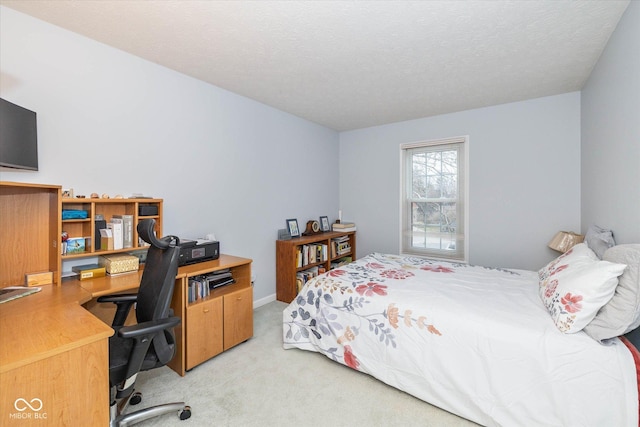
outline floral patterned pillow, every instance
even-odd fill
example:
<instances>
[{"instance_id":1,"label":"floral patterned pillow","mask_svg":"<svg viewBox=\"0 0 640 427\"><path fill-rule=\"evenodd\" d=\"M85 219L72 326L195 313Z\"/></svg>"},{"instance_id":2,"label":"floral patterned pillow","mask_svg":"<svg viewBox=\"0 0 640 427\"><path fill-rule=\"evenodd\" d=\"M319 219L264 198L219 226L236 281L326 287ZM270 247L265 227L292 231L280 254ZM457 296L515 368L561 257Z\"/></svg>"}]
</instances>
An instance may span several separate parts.
<instances>
[{"instance_id":1,"label":"floral patterned pillow","mask_svg":"<svg viewBox=\"0 0 640 427\"><path fill-rule=\"evenodd\" d=\"M626 265L599 260L595 253L583 243L575 246L570 250L539 270L539 295L559 330L565 333L574 333L579 331L587 325L595 316L600 308L610 300L614 293L618 282L618 278L623 272Z\"/></svg>"}]
</instances>

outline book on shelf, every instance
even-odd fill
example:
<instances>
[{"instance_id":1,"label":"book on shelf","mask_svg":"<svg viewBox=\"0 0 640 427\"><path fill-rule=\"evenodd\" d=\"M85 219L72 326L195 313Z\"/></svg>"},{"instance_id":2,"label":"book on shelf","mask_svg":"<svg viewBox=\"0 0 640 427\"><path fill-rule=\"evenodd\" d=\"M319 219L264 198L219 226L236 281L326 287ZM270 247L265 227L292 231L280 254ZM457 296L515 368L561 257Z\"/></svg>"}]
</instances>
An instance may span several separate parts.
<instances>
[{"instance_id":1,"label":"book on shelf","mask_svg":"<svg viewBox=\"0 0 640 427\"><path fill-rule=\"evenodd\" d=\"M209 295L209 288L204 277L200 276L190 277L188 283L188 302L191 303L199 300Z\"/></svg>"},{"instance_id":2,"label":"book on shelf","mask_svg":"<svg viewBox=\"0 0 640 427\"><path fill-rule=\"evenodd\" d=\"M123 249L123 222L122 218L111 218L111 222L107 223L107 228L111 229L113 236L113 249L116 250Z\"/></svg>"},{"instance_id":3,"label":"book on shelf","mask_svg":"<svg viewBox=\"0 0 640 427\"><path fill-rule=\"evenodd\" d=\"M332 226L334 230L334 231L339 230L355 227L355 223L346 221L342 221L339 223L334 223Z\"/></svg>"},{"instance_id":4,"label":"book on shelf","mask_svg":"<svg viewBox=\"0 0 640 427\"><path fill-rule=\"evenodd\" d=\"M133 215L113 215L113 218L122 219L123 229L123 248L129 248L133 247Z\"/></svg>"},{"instance_id":5,"label":"book on shelf","mask_svg":"<svg viewBox=\"0 0 640 427\"><path fill-rule=\"evenodd\" d=\"M331 269L334 269L350 263L352 262L352 257L348 256L346 256L332 262L330 266Z\"/></svg>"},{"instance_id":6,"label":"book on shelf","mask_svg":"<svg viewBox=\"0 0 640 427\"><path fill-rule=\"evenodd\" d=\"M230 269L226 269L206 274L190 277L188 283L188 302L191 303L202 299L210 295L211 291L219 287L235 283L237 282L233 277Z\"/></svg>"},{"instance_id":7,"label":"book on shelf","mask_svg":"<svg viewBox=\"0 0 640 427\"><path fill-rule=\"evenodd\" d=\"M326 244L318 243L314 243L312 244L308 244L302 245L297 247L296 254L296 265L298 269L306 265L321 262L328 261L328 247Z\"/></svg>"},{"instance_id":8,"label":"book on shelf","mask_svg":"<svg viewBox=\"0 0 640 427\"><path fill-rule=\"evenodd\" d=\"M211 290L226 285L235 283L235 279L233 278L232 274L229 269L225 269L207 274L205 278L210 291Z\"/></svg>"},{"instance_id":9,"label":"book on shelf","mask_svg":"<svg viewBox=\"0 0 640 427\"><path fill-rule=\"evenodd\" d=\"M213 289L231 284L236 283L235 279L233 277L229 277L229 278L210 281L208 281L209 289Z\"/></svg>"},{"instance_id":10,"label":"book on shelf","mask_svg":"<svg viewBox=\"0 0 640 427\"><path fill-rule=\"evenodd\" d=\"M336 237L331 239L331 257L334 258L343 255L351 253L351 247L350 243L349 236L345 235L345 236Z\"/></svg>"},{"instance_id":11,"label":"book on shelf","mask_svg":"<svg viewBox=\"0 0 640 427\"><path fill-rule=\"evenodd\" d=\"M356 226L351 226L353 227L343 228L334 228L333 231L336 232L347 232L356 231Z\"/></svg>"},{"instance_id":12,"label":"book on shelf","mask_svg":"<svg viewBox=\"0 0 640 427\"><path fill-rule=\"evenodd\" d=\"M306 270L296 273L296 279L297 291L299 292L306 283L313 278L325 272L325 268L321 266L315 266Z\"/></svg>"}]
</instances>

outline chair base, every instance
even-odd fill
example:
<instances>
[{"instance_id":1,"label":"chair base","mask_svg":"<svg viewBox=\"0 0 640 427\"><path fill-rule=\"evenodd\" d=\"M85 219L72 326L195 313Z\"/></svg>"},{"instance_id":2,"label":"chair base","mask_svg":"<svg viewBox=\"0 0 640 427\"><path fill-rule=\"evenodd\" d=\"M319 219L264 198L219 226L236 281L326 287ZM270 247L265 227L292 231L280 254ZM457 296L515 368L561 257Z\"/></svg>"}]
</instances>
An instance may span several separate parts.
<instances>
[{"instance_id":1,"label":"chair base","mask_svg":"<svg viewBox=\"0 0 640 427\"><path fill-rule=\"evenodd\" d=\"M190 418L191 414L191 408L183 402L176 402L163 404L141 409L131 413L121 414L128 406L129 403L132 399L139 402L141 398L141 394L136 392L119 404L115 401L110 408L110 427L125 427L136 424L151 418L173 412L177 412L180 419L183 420Z\"/></svg>"}]
</instances>

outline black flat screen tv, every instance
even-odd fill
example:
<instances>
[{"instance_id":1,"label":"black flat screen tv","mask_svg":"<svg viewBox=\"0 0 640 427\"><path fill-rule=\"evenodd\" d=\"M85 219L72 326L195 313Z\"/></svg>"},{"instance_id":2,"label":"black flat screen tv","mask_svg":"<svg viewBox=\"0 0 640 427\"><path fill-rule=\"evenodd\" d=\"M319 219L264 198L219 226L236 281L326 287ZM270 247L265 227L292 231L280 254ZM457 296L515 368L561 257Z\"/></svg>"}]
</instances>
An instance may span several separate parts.
<instances>
[{"instance_id":1,"label":"black flat screen tv","mask_svg":"<svg viewBox=\"0 0 640 427\"><path fill-rule=\"evenodd\" d=\"M0 98L0 166L11 168L38 171L37 138L36 113L27 109Z\"/></svg>"}]
</instances>

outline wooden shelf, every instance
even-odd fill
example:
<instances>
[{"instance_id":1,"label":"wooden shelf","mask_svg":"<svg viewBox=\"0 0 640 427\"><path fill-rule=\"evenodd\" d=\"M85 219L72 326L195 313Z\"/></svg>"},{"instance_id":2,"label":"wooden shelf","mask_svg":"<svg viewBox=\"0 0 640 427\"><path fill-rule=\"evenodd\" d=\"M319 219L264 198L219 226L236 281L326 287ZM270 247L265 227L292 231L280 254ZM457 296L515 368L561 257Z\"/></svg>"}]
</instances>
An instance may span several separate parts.
<instances>
[{"instance_id":1,"label":"wooden shelf","mask_svg":"<svg viewBox=\"0 0 640 427\"><path fill-rule=\"evenodd\" d=\"M0 181L0 240L0 287L12 286L25 284L25 274L44 272L53 272L53 284L60 284L61 276L60 239L61 230L60 226L61 212L61 186L23 183Z\"/></svg>"},{"instance_id":2,"label":"wooden shelf","mask_svg":"<svg viewBox=\"0 0 640 427\"><path fill-rule=\"evenodd\" d=\"M156 235L163 236L162 229L163 199L148 199L144 198L128 199L105 199L93 198L89 199L63 198L61 202L63 210L82 210L87 212L88 218L84 219L66 219L61 221L61 230L67 232L70 238L89 238L91 243L82 253L63 254L61 260L65 260L119 253L128 252L140 249L145 249L147 245L140 245L136 225L144 219L156 219ZM133 216L132 246L115 250L107 250L95 249L96 235L95 222L98 215L102 215L103 219L108 222L115 215L129 215ZM158 211L158 215L139 215L139 209L141 205L155 205Z\"/></svg>"},{"instance_id":3,"label":"wooden shelf","mask_svg":"<svg viewBox=\"0 0 640 427\"><path fill-rule=\"evenodd\" d=\"M295 298L298 292L297 279L297 273L316 267L321 267L327 272L331 267L331 263L345 257L356 258L356 232L336 232L333 231L316 234L317 235L299 237L288 240L276 240L276 296L278 300L289 303ZM298 250L307 245L326 245L328 249L327 259L308 263L298 267ZM332 256L331 251L332 240L347 235L350 248L350 252L339 255Z\"/></svg>"}]
</instances>

